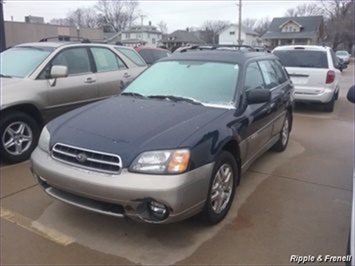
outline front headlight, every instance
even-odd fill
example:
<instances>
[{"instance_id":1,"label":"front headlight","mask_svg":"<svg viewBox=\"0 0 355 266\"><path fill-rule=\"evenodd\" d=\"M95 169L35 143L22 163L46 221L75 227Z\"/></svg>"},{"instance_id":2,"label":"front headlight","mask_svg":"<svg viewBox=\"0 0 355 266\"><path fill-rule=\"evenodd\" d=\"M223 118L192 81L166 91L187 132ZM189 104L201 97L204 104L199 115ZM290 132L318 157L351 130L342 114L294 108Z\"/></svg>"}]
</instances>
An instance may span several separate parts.
<instances>
[{"instance_id":1,"label":"front headlight","mask_svg":"<svg viewBox=\"0 0 355 266\"><path fill-rule=\"evenodd\" d=\"M137 157L132 164L130 168L131 171L136 172L156 174L161 174L166 173L171 174L175 174L184 172L187 168L189 163L190 157L190 151L186 149L182 149L178 150L174 150L154 151L144 152Z\"/></svg>"},{"instance_id":2,"label":"front headlight","mask_svg":"<svg viewBox=\"0 0 355 266\"><path fill-rule=\"evenodd\" d=\"M46 126L42 129L42 131L39 139L38 146L39 148L46 152L49 152L50 135L50 134Z\"/></svg>"}]
</instances>

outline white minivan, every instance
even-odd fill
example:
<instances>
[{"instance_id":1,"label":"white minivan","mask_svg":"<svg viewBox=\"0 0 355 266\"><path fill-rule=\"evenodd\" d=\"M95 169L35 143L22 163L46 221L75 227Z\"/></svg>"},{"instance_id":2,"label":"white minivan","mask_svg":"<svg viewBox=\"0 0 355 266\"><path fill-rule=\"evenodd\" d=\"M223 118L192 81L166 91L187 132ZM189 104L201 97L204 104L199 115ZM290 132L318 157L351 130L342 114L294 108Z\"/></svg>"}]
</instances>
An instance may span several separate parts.
<instances>
[{"instance_id":1,"label":"white minivan","mask_svg":"<svg viewBox=\"0 0 355 266\"><path fill-rule=\"evenodd\" d=\"M341 73L340 71L341 65L334 52L330 47L307 45L294 45L290 46L284 46L276 47L273 51L274 54L279 57L286 69L295 87L295 101L302 102L311 102L323 104L325 111L332 112L339 93L339 82Z\"/></svg>"}]
</instances>

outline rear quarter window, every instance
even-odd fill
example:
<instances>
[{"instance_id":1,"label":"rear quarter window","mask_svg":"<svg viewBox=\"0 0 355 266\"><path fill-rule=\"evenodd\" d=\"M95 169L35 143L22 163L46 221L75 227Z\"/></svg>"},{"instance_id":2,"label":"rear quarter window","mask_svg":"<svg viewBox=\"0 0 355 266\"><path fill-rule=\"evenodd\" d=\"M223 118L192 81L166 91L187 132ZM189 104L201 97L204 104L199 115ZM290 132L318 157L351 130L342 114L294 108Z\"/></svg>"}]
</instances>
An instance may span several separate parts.
<instances>
[{"instance_id":1,"label":"rear quarter window","mask_svg":"<svg viewBox=\"0 0 355 266\"><path fill-rule=\"evenodd\" d=\"M131 49L123 48L119 47L115 47L115 49L123 54L135 64L138 66L146 66L146 64L145 62L137 52Z\"/></svg>"},{"instance_id":2,"label":"rear quarter window","mask_svg":"<svg viewBox=\"0 0 355 266\"><path fill-rule=\"evenodd\" d=\"M323 51L319 51L299 50L277 50L273 52L276 56L278 56L282 64L286 67L291 67L312 68L328 68L327 52Z\"/></svg>"}]
</instances>

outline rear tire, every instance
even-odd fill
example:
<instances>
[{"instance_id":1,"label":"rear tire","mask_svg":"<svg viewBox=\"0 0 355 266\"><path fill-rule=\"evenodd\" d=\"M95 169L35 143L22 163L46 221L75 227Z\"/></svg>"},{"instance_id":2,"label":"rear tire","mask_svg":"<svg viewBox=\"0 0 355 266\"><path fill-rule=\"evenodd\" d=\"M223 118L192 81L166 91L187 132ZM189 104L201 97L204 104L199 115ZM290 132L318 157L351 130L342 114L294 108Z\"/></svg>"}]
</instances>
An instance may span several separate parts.
<instances>
[{"instance_id":1,"label":"rear tire","mask_svg":"<svg viewBox=\"0 0 355 266\"><path fill-rule=\"evenodd\" d=\"M287 147L289 140L290 131L291 125L291 118L289 112L287 112L285 118L284 123L281 130L279 139L274 145L271 149L277 152L283 152Z\"/></svg>"},{"instance_id":2,"label":"rear tire","mask_svg":"<svg viewBox=\"0 0 355 266\"><path fill-rule=\"evenodd\" d=\"M204 218L209 224L214 225L220 222L224 219L228 212L230 208L233 201L237 182L239 177L238 168L237 164L233 155L227 151L223 151L218 158L213 169L209 188L205 208L203 214Z\"/></svg>"},{"instance_id":3,"label":"rear tire","mask_svg":"<svg viewBox=\"0 0 355 266\"><path fill-rule=\"evenodd\" d=\"M15 111L17 112L8 113L3 115L0 124L0 153L2 161L11 164L21 162L29 158L32 152L36 146L39 136L40 130L39 126L33 118L24 113Z\"/></svg>"},{"instance_id":4,"label":"rear tire","mask_svg":"<svg viewBox=\"0 0 355 266\"><path fill-rule=\"evenodd\" d=\"M325 104L324 105L324 111L328 112L332 112L334 111L335 103L336 95L334 95L330 102L329 102Z\"/></svg>"}]
</instances>

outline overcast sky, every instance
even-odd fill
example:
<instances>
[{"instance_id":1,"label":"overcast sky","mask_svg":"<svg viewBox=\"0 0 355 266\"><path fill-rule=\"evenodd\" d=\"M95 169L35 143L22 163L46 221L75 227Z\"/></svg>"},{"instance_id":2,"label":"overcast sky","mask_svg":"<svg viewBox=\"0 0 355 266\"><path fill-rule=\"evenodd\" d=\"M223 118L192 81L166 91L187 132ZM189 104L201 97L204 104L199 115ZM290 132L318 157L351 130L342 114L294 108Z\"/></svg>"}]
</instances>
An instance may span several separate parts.
<instances>
[{"instance_id":1,"label":"overcast sky","mask_svg":"<svg viewBox=\"0 0 355 266\"><path fill-rule=\"evenodd\" d=\"M226 20L236 24L238 17L238 8L235 1L174 1L170 0L162 1L155 1L141 0L139 6L139 13L145 15L144 24L151 20L154 25L163 19L167 23L169 32L178 29L184 29L187 27L200 27L205 20ZM41 16L45 18L45 22L49 22L53 18L62 18L66 16L68 12L79 7L86 7L95 5L96 1L33 1L29 0L23 1L18 1L14 0L8 1L5 0L4 10L5 20L11 20L12 15L14 21L24 21L24 17L28 15L37 16ZM288 8L295 7L303 1L265 1L243 0L243 18L257 18L282 16Z\"/></svg>"}]
</instances>

